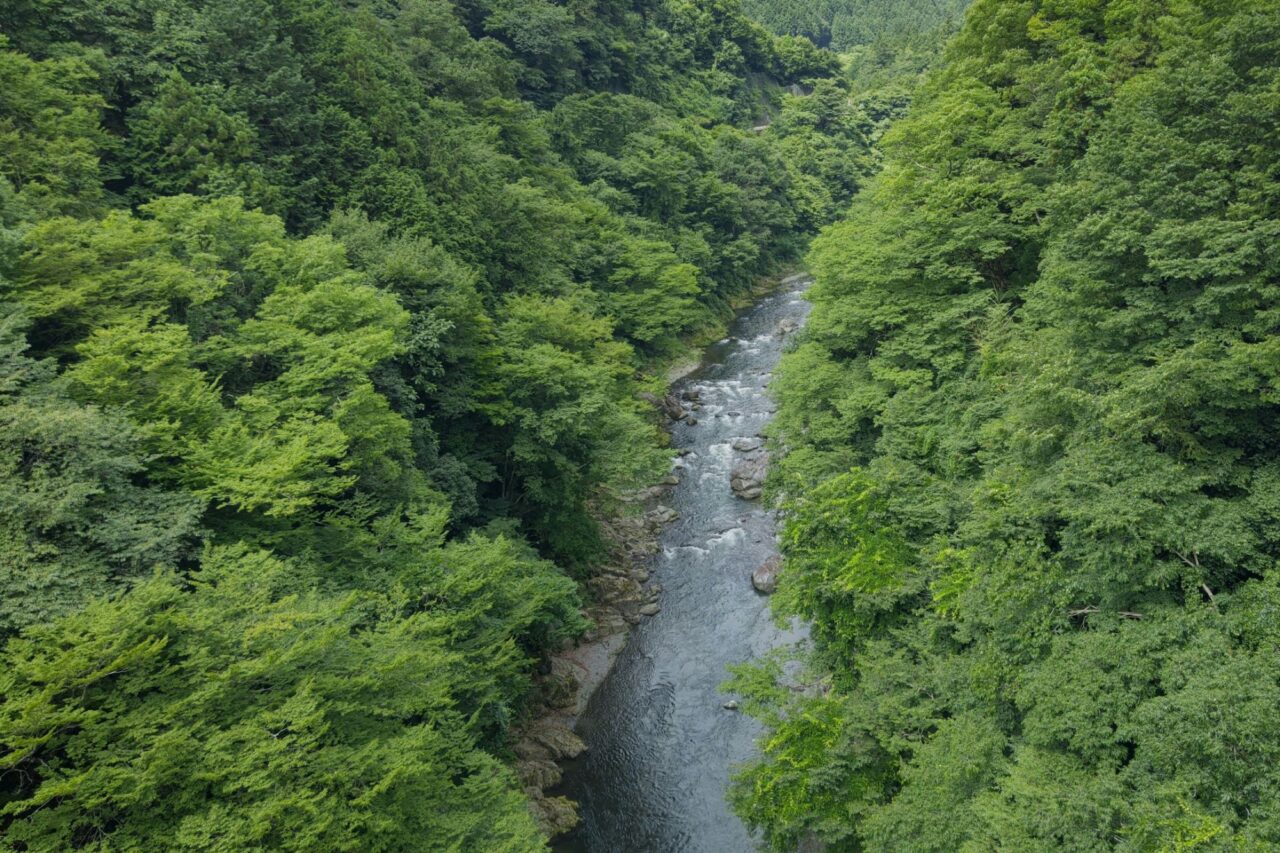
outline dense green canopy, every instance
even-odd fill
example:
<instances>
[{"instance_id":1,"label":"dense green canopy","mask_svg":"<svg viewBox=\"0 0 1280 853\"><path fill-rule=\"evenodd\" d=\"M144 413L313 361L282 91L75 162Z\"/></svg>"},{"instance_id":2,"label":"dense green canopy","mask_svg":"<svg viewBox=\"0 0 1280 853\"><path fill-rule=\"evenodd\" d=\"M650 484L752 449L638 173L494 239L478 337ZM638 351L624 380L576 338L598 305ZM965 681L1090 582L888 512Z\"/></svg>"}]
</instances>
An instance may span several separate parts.
<instances>
[{"instance_id":1,"label":"dense green canopy","mask_svg":"<svg viewBox=\"0 0 1280 853\"><path fill-rule=\"evenodd\" d=\"M805 338L780 367L776 441L788 450L774 486L788 512L778 610L813 622L812 687L796 693L782 684L777 663L739 673L736 683L771 726L763 760L740 775L735 802L779 851L812 834L835 850L1255 850L1280 846L1280 345L1280 7L1267 0L978 0L908 116L885 137L886 169L812 250L814 315Z\"/></svg>"},{"instance_id":2,"label":"dense green canopy","mask_svg":"<svg viewBox=\"0 0 1280 853\"><path fill-rule=\"evenodd\" d=\"M596 517L620 490L654 480L668 462L654 414L638 395L656 384L647 372L722 320L732 300L805 246L808 231L833 219L870 170L866 118L851 103L834 58L801 39L776 39L727 0L408 0L341 2L330 0L14 0L5 4L0 49L0 533L0 848L11 850L533 850L545 847L505 758L505 736L523 712L535 658L585 630L578 587L601 554ZM795 84L821 93L812 99L785 94ZM777 131L748 130L777 116Z\"/></svg>"},{"instance_id":3,"label":"dense green canopy","mask_svg":"<svg viewBox=\"0 0 1280 853\"><path fill-rule=\"evenodd\" d=\"M940 27L957 24L971 0L744 0L744 6L750 15L778 34L802 36L823 47L846 51L866 46L882 48L912 41L919 45L932 39L934 32Z\"/></svg>"},{"instance_id":4,"label":"dense green canopy","mask_svg":"<svg viewBox=\"0 0 1280 853\"><path fill-rule=\"evenodd\" d=\"M732 799L776 850L815 840L833 850L1244 850L1280 845L1280 137L1280 11L1272 0L975 0L939 63L937 53L967 2L745 2L778 37L729 0L12 0L0 39L0 688L0 849L538 850L546 846L504 761L507 732L522 718L535 659L585 630L579 588L602 551L596 520L617 494L666 469L663 437L642 397L660 364L721 321L731 303L833 221L813 247L813 321L778 369L773 492L786 512L778 612L813 625L800 683L782 655L736 673L731 685L769 726L760 761L740 771Z\"/></svg>"}]
</instances>

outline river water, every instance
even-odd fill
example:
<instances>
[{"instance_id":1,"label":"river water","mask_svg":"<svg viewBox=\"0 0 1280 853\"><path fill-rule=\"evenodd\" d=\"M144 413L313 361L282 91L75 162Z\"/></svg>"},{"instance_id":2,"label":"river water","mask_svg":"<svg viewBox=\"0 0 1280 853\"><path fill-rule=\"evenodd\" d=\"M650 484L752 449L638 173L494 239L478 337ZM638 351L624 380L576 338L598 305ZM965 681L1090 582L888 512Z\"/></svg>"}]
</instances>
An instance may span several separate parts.
<instances>
[{"instance_id":1,"label":"river water","mask_svg":"<svg viewBox=\"0 0 1280 853\"><path fill-rule=\"evenodd\" d=\"M660 613L636 627L611 671L589 702L576 727L589 750L568 767L560 791L581 804L580 828L555 846L562 853L677 853L683 851L746 853L756 846L744 825L730 810L724 798L733 767L752 758L761 727L744 714L722 707L731 698L719 692L728 665L759 657L775 647L802 639L801 628L779 629L769 616L767 599L752 588L751 571L777 552L774 516L758 503L738 499L730 489L730 470L744 455L733 448L734 439L758 437L775 408L764 390L785 344L784 328L802 324L810 306L801 296L810 280L796 276L738 316L727 338L708 349L702 366L675 386L674 394L696 389L702 410L689 413L698 423L676 422L672 433L675 446L688 451L677 470L681 480L669 497L680 517L665 529L651 570L662 587Z\"/></svg>"}]
</instances>

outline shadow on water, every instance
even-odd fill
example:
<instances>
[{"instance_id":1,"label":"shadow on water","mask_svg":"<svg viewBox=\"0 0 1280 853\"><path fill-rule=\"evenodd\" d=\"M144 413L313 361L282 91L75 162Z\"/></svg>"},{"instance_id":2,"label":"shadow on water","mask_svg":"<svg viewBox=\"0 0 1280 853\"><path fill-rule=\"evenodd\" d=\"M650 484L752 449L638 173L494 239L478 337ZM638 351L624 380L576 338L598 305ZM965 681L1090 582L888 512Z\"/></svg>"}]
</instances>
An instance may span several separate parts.
<instances>
[{"instance_id":1,"label":"shadow on water","mask_svg":"<svg viewBox=\"0 0 1280 853\"><path fill-rule=\"evenodd\" d=\"M744 825L730 810L724 797L733 767L752 758L760 726L745 715L722 707L728 697L718 692L728 665L752 659L803 636L801 629L779 630L769 616L767 600L751 587L750 573L776 552L775 518L758 503L739 499L730 490L730 471L743 454L732 446L735 439L758 437L775 407L764 391L784 346L786 330L802 324L810 306L801 298L809 279L795 277L738 316L727 339L709 347L702 367L675 386L675 393L696 392L701 410L690 412L697 424L677 423L672 433L675 446L689 451L680 461L680 484L672 491L671 504L681 516L665 530L652 569L663 588L660 613L636 627L611 672L591 699L577 726L590 749L567 769L558 791L580 802L582 823L554 846L559 853L676 853L680 851L743 853L756 846Z\"/></svg>"}]
</instances>

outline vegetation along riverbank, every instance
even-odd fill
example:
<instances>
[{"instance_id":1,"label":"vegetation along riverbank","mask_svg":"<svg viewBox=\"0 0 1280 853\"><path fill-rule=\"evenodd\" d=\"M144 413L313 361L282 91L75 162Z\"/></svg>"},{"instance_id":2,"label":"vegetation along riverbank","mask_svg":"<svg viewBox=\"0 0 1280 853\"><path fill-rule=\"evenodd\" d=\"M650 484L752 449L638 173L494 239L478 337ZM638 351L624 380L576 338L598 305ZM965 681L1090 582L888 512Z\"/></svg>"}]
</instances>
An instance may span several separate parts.
<instances>
[{"instance_id":1,"label":"vegetation along riverbank","mask_svg":"<svg viewBox=\"0 0 1280 853\"><path fill-rule=\"evenodd\" d=\"M589 628L582 609L611 566L601 526L630 491L666 476L671 455L646 394L659 382L644 371L679 350L681 339L724 323L733 299L800 252L869 171L865 125L831 56L802 39L773 37L730 2L453 0L336 3L328 0L79 0L60 4L7 2L0 51L0 465L0 576L6 591L0 610L0 830L9 849L539 849L545 844L509 762L512 731L528 714L535 663Z\"/></svg>"},{"instance_id":2,"label":"vegetation along riverbank","mask_svg":"<svg viewBox=\"0 0 1280 853\"><path fill-rule=\"evenodd\" d=\"M798 655L821 689L795 693L777 680L781 659L739 671L734 685L769 728L762 760L741 773L732 798L777 851L811 840L831 850L1272 850L1280 845L1280 677L1277 557L1280 553L1280 314L1280 7L1273 2L976 0L910 108L883 139L884 169L810 252L813 311L802 344L784 359L772 388L780 402L774 436L789 452L773 470L787 516L776 610L811 621L813 648Z\"/></svg>"},{"instance_id":3,"label":"vegetation along riverbank","mask_svg":"<svg viewBox=\"0 0 1280 853\"><path fill-rule=\"evenodd\" d=\"M724 407L767 431L770 481L738 484L782 512L782 564L769 563L775 615L811 625L809 639L734 669L726 696L763 727L756 759L699 775L699 804L723 793L760 842L777 850L1247 850L1280 848L1280 396L1280 5L1259 0L0 0L0 850L540 850L573 816L568 803L541 795L574 743L569 665L601 672L616 634L658 607L644 564L668 512L660 488L673 469L667 388L762 283L804 267L814 275L808 326L724 352L784 355L771 382L749 373L753 409ZM752 505L750 545L769 551L764 505ZM742 391L732 370L712 377L725 400ZM700 670L670 696L715 680Z\"/></svg>"}]
</instances>

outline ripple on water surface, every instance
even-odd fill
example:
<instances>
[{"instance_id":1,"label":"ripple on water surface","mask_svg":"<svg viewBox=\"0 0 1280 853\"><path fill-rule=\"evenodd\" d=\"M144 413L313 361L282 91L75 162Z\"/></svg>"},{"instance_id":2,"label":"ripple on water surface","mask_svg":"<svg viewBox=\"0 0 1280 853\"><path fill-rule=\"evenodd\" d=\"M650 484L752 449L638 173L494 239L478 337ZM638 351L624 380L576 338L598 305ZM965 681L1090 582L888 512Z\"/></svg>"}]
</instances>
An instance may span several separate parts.
<instances>
[{"instance_id":1,"label":"ripple on water surface","mask_svg":"<svg viewBox=\"0 0 1280 853\"><path fill-rule=\"evenodd\" d=\"M760 729L752 719L723 707L726 697L718 692L728 667L800 638L800 629L780 630L768 616L767 600L753 591L750 572L776 552L774 518L758 504L738 500L729 489L730 471L742 454L733 450L733 440L758 434L775 408L764 391L787 338L779 328L803 322L809 306L800 296L808 280L790 281L781 293L764 298L737 318L729 337L709 347L703 366L676 386L676 392L696 388L702 408L695 426L677 422L673 436L676 446L688 449L684 475L670 498L681 517L662 533L662 547L651 568L662 589L660 613L635 628L614 668L592 698L577 725L590 750L568 767L560 791L581 803L581 826L555 846L562 853L676 853L682 851L741 853L755 847L745 827L726 805L725 793L733 766L751 759Z\"/></svg>"}]
</instances>

